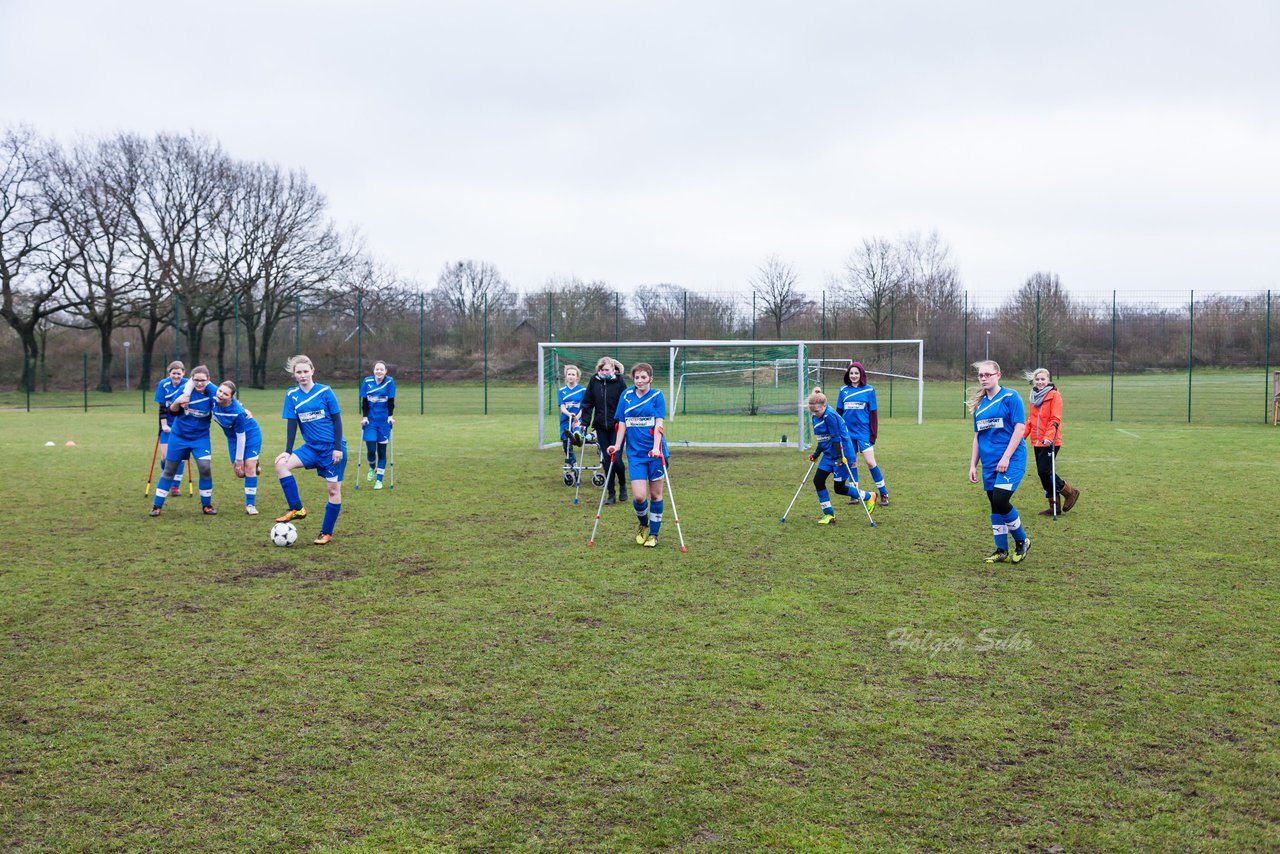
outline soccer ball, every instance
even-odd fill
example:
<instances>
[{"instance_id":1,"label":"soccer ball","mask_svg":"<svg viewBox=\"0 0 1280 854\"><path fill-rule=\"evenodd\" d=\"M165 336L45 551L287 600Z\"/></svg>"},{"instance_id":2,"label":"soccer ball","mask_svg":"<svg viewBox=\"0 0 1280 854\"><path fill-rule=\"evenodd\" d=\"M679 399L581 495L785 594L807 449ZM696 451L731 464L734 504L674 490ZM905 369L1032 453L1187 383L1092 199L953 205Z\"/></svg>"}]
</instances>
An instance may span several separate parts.
<instances>
[{"instance_id":1,"label":"soccer ball","mask_svg":"<svg viewBox=\"0 0 1280 854\"><path fill-rule=\"evenodd\" d=\"M290 547L297 541L297 530L292 523L276 523L272 528L270 532L270 540L275 546L282 547Z\"/></svg>"}]
</instances>

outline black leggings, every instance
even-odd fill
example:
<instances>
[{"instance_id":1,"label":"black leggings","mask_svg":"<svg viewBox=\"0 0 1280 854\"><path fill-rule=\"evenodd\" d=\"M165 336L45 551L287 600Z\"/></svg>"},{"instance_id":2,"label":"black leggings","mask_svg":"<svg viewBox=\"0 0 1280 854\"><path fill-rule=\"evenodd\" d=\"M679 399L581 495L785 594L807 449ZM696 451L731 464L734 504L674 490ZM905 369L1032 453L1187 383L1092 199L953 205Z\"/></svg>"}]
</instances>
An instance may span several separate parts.
<instances>
[{"instance_id":1,"label":"black leggings","mask_svg":"<svg viewBox=\"0 0 1280 854\"><path fill-rule=\"evenodd\" d=\"M815 472L812 482L818 492L826 488L826 481L829 473L820 469ZM833 489L836 493L842 495L848 495L849 493L846 480L835 480Z\"/></svg>"},{"instance_id":2,"label":"black leggings","mask_svg":"<svg viewBox=\"0 0 1280 854\"><path fill-rule=\"evenodd\" d=\"M1013 493L1010 490L1000 489L985 491L991 506L991 511L995 514L1006 515L1013 511L1012 497Z\"/></svg>"},{"instance_id":3,"label":"black leggings","mask_svg":"<svg viewBox=\"0 0 1280 854\"><path fill-rule=\"evenodd\" d=\"M1061 454L1062 446L1057 446L1056 453L1052 447L1038 446L1034 447L1037 471L1046 497L1051 497L1051 486L1054 473L1054 457ZM1066 485L1064 481L1059 475L1056 479L1056 492L1061 493Z\"/></svg>"}]
</instances>

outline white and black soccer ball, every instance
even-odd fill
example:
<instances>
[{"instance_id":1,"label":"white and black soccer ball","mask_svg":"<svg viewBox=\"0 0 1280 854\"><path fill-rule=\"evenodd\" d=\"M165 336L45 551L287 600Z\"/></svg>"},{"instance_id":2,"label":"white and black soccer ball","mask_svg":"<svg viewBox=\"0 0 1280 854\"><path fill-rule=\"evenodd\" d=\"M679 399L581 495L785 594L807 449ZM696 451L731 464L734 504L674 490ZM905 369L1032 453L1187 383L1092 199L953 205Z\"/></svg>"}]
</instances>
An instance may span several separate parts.
<instances>
[{"instance_id":1,"label":"white and black soccer ball","mask_svg":"<svg viewBox=\"0 0 1280 854\"><path fill-rule=\"evenodd\" d=\"M291 547L297 541L297 529L292 523L282 522L274 525L270 532L270 540L275 546L282 547Z\"/></svg>"}]
</instances>

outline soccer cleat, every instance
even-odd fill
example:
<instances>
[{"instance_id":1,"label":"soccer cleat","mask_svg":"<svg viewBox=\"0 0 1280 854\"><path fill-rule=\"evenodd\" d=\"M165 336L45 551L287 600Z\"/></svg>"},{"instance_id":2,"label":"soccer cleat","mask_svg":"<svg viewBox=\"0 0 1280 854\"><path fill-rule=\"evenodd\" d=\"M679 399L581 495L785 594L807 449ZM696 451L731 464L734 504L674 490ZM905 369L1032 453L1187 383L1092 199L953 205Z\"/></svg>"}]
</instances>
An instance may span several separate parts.
<instances>
[{"instance_id":1,"label":"soccer cleat","mask_svg":"<svg viewBox=\"0 0 1280 854\"><path fill-rule=\"evenodd\" d=\"M211 505L202 505L202 511L203 515L216 515L217 513L216 509Z\"/></svg>"},{"instance_id":2,"label":"soccer cleat","mask_svg":"<svg viewBox=\"0 0 1280 854\"><path fill-rule=\"evenodd\" d=\"M177 486L172 486L169 492L169 496L181 496L181 489Z\"/></svg>"},{"instance_id":3,"label":"soccer cleat","mask_svg":"<svg viewBox=\"0 0 1280 854\"><path fill-rule=\"evenodd\" d=\"M658 538L654 535L649 535L643 543L643 546L653 548L657 546L658 542Z\"/></svg>"},{"instance_id":4,"label":"soccer cleat","mask_svg":"<svg viewBox=\"0 0 1280 854\"><path fill-rule=\"evenodd\" d=\"M161 507L153 506L149 512L149 517L156 517L160 516L162 511Z\"/></svg>"},{"instance_id":5,"label":"soccer cleat","mask_svg":"<svg viewBox=\"0 0 1280 854\"><path fill-rule=\"evenodd\" d=\"M832 514L824 514L820 520L818 520L817 524L824 525L828 525L832 524L836 522L836 517Z\"/></svg>"},{"instance_id":6,"label":"soccer cleat","mask_svg":"<svg viewBox=\"0 0 1280 854\"><path fill-rule=\"evenodd\" d=\"M300 508L296 510L291 509L285 512L281 517L278 517L274 520L279 523L288 522L307 518L307 512L305 508Z\"/></svg>"},{"instance_id":7,"label":"soccer cleat","mask_svg":"<svg viewBox=\"0 0 1280 854\"><path fill-rule=\"evenodd\" d=\"M878 498L878 505L882 507L889 506L890 501L888 494L881 494Z\"/></svg>"},{"instance_id":8,"label":"soccer cleat","mask_svg":"<svg viewBox=\"0 0 1280 854\"><path fill-rule=\"evenodd\" d=\"M369 482L373 482L375 478L375 474L374 469L370 468L365 479Z\"/></svg>"},{"instance_id":9,"label":"soccer cleat","mask_svg":"<svg viewBox=\"0 0 1280 854\"><path fill-rule=\"evenodd\" d=\"M649 527L647 522L639 526L638 530L635 536L635 540L638 545L644 545L649 535Z\"/></svg>"},{"instance_id":10,"label":"soccer cleat","mask_svg":"<svg viewBox=\"0 0 1280 854\"><path fill-rule=\"evenodd\" d=\"M381 490L384 488L383 481L377 481L374 486L374 490Z\"/></svg>"},{"instance_id":11,"label":"soccer cleat","mask_svg":"<svg viewBox=\"0 0 1280 854\"><path fill-rule=\"evenodd\" d=\"M876 509L876 499L875 494L869 494L869 497L864 501L869 515L871 513Z\"/></svg>"},{"instance_id":12,"label":"soccer cleat","mask_svg":"<svg viewBox=\"0 0 1280 854\"><path fill-rule=\"evenodd\" d=\"M331 534L321 533L317 537L312 543L316 545L327 545L331 543L333 538Z\"/></svg>"},{"instance_id":13,"label":"soccer cleat","mask_svg":"<svg viewBox=\"0 0 1280 854\"><path fill-rule=\"evenodd\" d=\"M251 516L255 516L259 514L259 512L255 505L246 505L245 510L246 513Z\"/></svg>"},{"instance_id":14,"label":"soccer cleat","mask_svg":"<svg viewBox=\"0 0 1280 854\"><path fill-rule=\"evenodd\" d=\"M1019 542L1015 542L1014 550L1010 558L1011 562L1016 564L1021 562L1025 558L1031 547L1031 539L1028 537Z\"/></svg>"},{"instance_id":15,"label":"soccer cleat","mask_svg":"<svg viewBox=\"0 0 1280 854\"><path fill-rule=\"evenodd\" d=\"M997 549L985 558L985 563L991 564L994 563L1005 562L1009 560L1009 552L1003 549Z\"/></svg>"}]
</instances>

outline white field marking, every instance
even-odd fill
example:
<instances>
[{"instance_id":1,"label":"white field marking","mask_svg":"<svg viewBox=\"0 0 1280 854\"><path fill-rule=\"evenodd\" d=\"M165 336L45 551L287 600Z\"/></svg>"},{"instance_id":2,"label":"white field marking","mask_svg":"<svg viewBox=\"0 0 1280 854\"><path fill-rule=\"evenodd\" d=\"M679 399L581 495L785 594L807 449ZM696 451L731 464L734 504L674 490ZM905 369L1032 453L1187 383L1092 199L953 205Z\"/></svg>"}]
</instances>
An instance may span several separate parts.
<instances>
[{"instance_id":1,"label":"white field marking","mask_svg":"<svg viewBox=\"0 0 1280 854\"><path fill-rule=\"evenodd\" d=\"M1125 430L1116 427L1117 432L1119 432L1125 435L1135 438L1141 438L1138 434Z\"/></svg>"}]
</instances>

